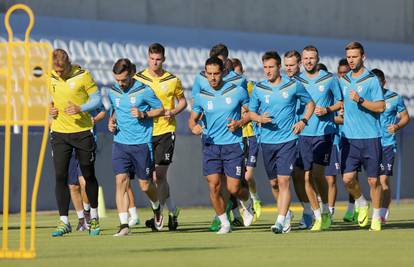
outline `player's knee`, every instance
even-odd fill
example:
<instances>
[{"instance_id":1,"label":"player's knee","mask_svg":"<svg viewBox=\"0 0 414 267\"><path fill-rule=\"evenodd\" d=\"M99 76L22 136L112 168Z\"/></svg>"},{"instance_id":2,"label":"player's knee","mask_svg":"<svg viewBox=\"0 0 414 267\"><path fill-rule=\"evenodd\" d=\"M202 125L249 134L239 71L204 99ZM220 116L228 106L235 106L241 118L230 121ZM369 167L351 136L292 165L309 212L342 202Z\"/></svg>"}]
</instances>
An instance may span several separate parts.
<instances>
[{"instance_id":1,"label":"player's knee","mask_svg":"<svg viewBox=\"0 0 414 267\"><path fill-rule=\"evenodd\" d=\"M150 182L148 181L142 181L141 183L140 181L140 186L141 190L145 193L149 191L150 187Z\"/></svg>"},{"instance_id":2,"label":"player's knee","mask_svg":"<svg viewBox=\"0 0 414 267\"><path fill-rule=\"evenodd\" d=\"M230 194L233 195L237 194L240 188L240 186L236 185L230 185L226 187L228 188L227 189Z\"/></svg>"},{"instance_id":3,"label":"player's knee","mask_svg":"<svg viewBox=\"0 0 414 267\"><path fill-rule=\"evenodd\" d=\"M370 187L375 187L380 184L377 178L368 178L368 183Z\"/></svg>"}]
</instances>

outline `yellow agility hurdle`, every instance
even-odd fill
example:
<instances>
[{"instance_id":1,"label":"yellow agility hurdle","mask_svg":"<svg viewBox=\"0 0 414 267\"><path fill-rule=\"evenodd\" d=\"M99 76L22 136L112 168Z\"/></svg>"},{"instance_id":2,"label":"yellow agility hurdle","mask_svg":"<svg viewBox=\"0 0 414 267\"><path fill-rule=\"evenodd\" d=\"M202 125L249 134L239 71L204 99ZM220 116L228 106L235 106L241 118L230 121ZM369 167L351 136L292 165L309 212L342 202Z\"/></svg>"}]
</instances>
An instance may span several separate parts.
<instances>
[{"instance_id":1,"label":"yellow agility hurdle","mask_svg":"<svg viewBox=\"0 0 414 267\"><path fill-rule=\"evenodd\" d=\"M3 201L2 246L0 252L0 258L27 259L35 257L36 212L37 195L48 136L48 123L49 93L48 89L52 63L52 48L49 43L30 42L30 33L34 24L34 18L32 10L28 6L21 4L10 7L5 16L5 25L9 37L8 42L0 42L0 127L4 127L5 142L4 149ZM20 215L20 230L19 249L9 249L9 201L10 177L11 131L12 127L22 129L21 169L21 192ZM31 126L43 127L43 135L39 153L31 200L30 221L30 241L28 249L26 239L27 200L28 168L28 141L29 130ZM13 34L10 24L10 15L17 10L23 10L29 17L30 21L25 33L25 41L14 41Z\"/></svg>"}]
</instances>

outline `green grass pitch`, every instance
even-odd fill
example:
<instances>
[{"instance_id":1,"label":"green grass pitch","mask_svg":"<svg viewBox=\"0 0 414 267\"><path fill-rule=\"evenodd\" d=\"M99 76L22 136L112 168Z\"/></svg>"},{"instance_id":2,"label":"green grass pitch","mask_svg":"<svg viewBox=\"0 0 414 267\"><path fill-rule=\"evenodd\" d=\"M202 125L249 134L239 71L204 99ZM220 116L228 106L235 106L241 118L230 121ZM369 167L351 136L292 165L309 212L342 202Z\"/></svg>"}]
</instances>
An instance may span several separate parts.
<instances>
[{"instance_id":1,"label":"green grass pitch","mask_svg":"<svg viewBox=\"0 0 414 267\"><path fill-rule=\"evenodd\" d=\"M235 228L231 234L220 236L207 230L213 215L212 208L186 208L181 211L179 231L170 233L166 226L162 232L152 232L142 224L151 214L149 209L139 209L141 225L132 229L132 235L125 237L113 237L119 223L116 211L107 211L107 218L101 218L102 236L91 237L85 232L75 232L63 237L54 238L50 235L57 223L57 213L42 213L38 214L37 245L37 258L33 260L0 260L0 266L40 266L44 267L87 266L103 267L110 266L171 266L239 266L375 266L414 266L414 203L404 203L399 206L392 206L390 220L381 232L370 232L355 225L343 223L344 202L337 209L332 230L316 233L298 230L297 226L301 213L300 209L294 208L293 230L288 234L276 235L269 231L277 213L269 207L251 228ZM18 215L13 215L11 219L10 246L18 246ZM75 214L71 213L70 217L74 228L77 220Z\"/></svg>"}]
</instances>

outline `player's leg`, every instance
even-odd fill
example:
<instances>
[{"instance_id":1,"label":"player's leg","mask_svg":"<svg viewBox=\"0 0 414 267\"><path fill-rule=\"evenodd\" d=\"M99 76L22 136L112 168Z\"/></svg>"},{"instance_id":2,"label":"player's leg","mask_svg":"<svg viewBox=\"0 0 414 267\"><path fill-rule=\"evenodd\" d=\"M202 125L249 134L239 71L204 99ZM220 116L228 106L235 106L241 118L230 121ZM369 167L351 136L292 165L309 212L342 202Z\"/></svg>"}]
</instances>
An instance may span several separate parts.
<instances>
[{"instance_id":1,"label":"player's leg","mask_svg":"<svg viewBox=\"0 0 414 267\"><path fill-rule=\"evenodd\" d=\"M335 206L337 194L337 189L336 178L338 174L339 176L340 170L339 149L337 145L335 143L332 147L329 164L325 169L325 176L328 186L328 207L331 218L333 217L335 210Z\"/></svg>"},{"instance_id":2,"label":"player's leg","mask_svg":"<svg viewBox=\"0 0 414 267\"><path fill-rule=\"evenodd\" d=\"M80 187L81 194L83 205L83 211L86 222L89 226L91 217L90 214L90 210L91 208L89 200L88 200L85 187L86 187L86 183L84 178L81 174L81 172L79 166L78 167L78 179Z\"/></svg>"},{"instance_id":3,"label":"player's leg","mask_svg":"<svg viewBox=\"0 0 414 267\"><path fill-rule=\"evenodd\" d=\"M97 209L98 207L98 182L95 175L95 169L94 165L95 161L95 150L96 146L93 134L89 131L86 131L75 134L72 140L73 145L75 146L76 156L79 162L79 166L83 175L85 179L86 185L85 187L87 195L91 205L91 216L90 235L99 235L101 230L100 229Z\"/></svg>"},{"instance_id":4,"label":"player's leg","mask_svg":"<svg viewBox=\"0 0 414 267\"><path fill-rule=\"evenodd\" d=\"M393 169L395 153L395 149L393 145L383 147L382 152L382 160L380 176L380 180L382 188L381 207L381 220L384 225L388 218L389 212L389 208L391 201L391 196L390 179L393 175Z\"/></svg>"},{"instance_id":5,"label":"player's leg","mask_svg":"<svg viewBox=\"0 0 414 267\"><path fill-rule=\"evenodd\" d=\"M254 204L254 208L256 213L257 219L261 217L261 210L262 204L257 192L256 182L254 176L254 168L256 167L259 148L257 140L255 136L245 138L246 141L245 144L247 147L245 148L246 154L246 166L245 179L247 182L250 194Z\"/></svg>"},{"instance_id":6,"label":"player's leg","mask_svg":"<svg viewBox=\"0 0 414 267\"><path fill-rule=\"evenodd\" d=\"M55 172L56 177L55 192L60 218L60 220L56 230L52 234L52 236L61 236L71 232L71 227L69 222L68 215L70 200L70 194L68 184L68 173L69 165L72 154L73 149L72 145L68 141L68 134L65 134L53 132L51 134L51 139L52 153Z\"/></svg>"},{"instance_id":7,"label":"player's leg","mask_svg":"<svg viewBox=\"0 0 414 267\"><path fill-rule=\"evenodd\" d=\"M131 170L130 171L128 175L129 175L129 183L127 191L128 196L129 200L129 205L128 210L129 216L128 223L129 227L132 227L140 224L140 220L138 215L136 206L135 205L135 196L132 187L132 183L135 178L135 172Z\"/></svg>"},{"instance_id":8,"label":"player's leg","mask_svg":"<svg viewBox=\"0 0 414 267\"><path fill-rule=\"evenodd\" d=\"M116 182L116 204L120 222L120 227L118 231L114 236L125 236L129 234L128 216L129 200L127 191L129 184L129 177L128 172L124 171L125 172L119 173L115 176Z\"/></svg>"},{"instance_id":9,"label":"player's leg","mask_svg":"<svg viewBox=\"0 0 414 267\"><path fill-rule=\"evenodd\" d=\"M299 223L299 229L303 230L304 229L309 229L312 227L314 219L313 212L306 193L305 186L305 180L303 166L302 161L299 154L294 167L293 178L293 183L296 194L303 208L303 212L302 217Z\"/></svg>"}]
</instances>

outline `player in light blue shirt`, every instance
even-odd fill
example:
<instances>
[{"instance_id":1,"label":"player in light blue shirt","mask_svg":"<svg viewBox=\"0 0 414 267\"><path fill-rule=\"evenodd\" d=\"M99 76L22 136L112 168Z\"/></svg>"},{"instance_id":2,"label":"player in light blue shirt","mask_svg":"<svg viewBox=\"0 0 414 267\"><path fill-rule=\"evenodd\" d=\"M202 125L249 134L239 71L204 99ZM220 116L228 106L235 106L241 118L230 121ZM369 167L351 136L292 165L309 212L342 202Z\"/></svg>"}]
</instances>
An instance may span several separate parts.
<instances>
[{"instance_id":1,"label":"player in light blue shirt","mask_svg":"<svg viewBox=\"0 0 414 267\"><path fill-rule=\"evenodd\" d=\"M380 180L382 188L381 207L380 214L382 223L385 224L388 218L391 199L391 192L390 188L389 177L393 175L393 167L396 149L397 149L396 132L403 128L409 123L410 119L408 112L404 103L403 97L392 91L385 89L386 80L383 72L378 69L373 69L372 71L378 78L382 87L385 101L385 111L380 116L380 120L382 131L382 137L381 141L382 145L382 158L380 176Z\"/></svg>"},{"instance_id":2,"label":"player in light blue shirt","mask_svg":"<svg viewBox=\"0 0 414 267\"><path fill-rule=\"evenodd\" d=\"M325 177L325 166L328 166L333 144L333 135L337 129L334 120L335 112L341 108L343 99L337 78L333 74L318 68L319 57L319 53L316 47L309 45L304 48L302 52L302 63L305 71L295 77L301 82L311 96L316 106L314 114L309 121L309 126L304 129L299 138L300 164L298 164L304 171L305 189L313 211L315 221L311 230L314 231L326 230L330 228L331 220L328 204L328 190L327 181ZM316 192L321 196L323 206L322 211L319 205ZM298 116L301 117L301 109L298 109Z\"/></svg>"},{"instance_id":3,"label":"player in light blue shirt","mask_svg":"<svg viewBox=\"0 0 414 267\"><path fill-rule=\"evenodd\" d=\"M241 110L243 106L246 108L249 100L247 92L244 88L223 81L223 77L224 63L217 57L211 57L206 61L205 68L205 72L208 79L209 85L202 87L199 93L195 96L193 110L191 113L189 121L189 127L193 134L198 135L204 134L203 151L203 175L206 176L209 185L211 202L221 223L221 227L217 234L225 234L231 231L230 223L225 212L225 203L221 190L221 179L224 174L227 182L227 188L230 194L234 195L241 200L244 209L243 216L243 222L245 226L249 226L253 222L254 216L253 203L247 189L241 186L241 180L244 170L244 159L242 141L242 131L241 127L250 120L247 118L241 118ZM198 122L202 114L206 120L202 127Z\"/></svg>"},{"instance_id":4,"label":"player in light blue shirt","mask_svg":"<svg viewBox=\"0 0 414 267\"><path fill-rule=\"evenodd\" d=\"M289 209L291 197L290 188L290 179L296 159L298 134L303 131L314 111L314 103L305 88L297 81L286 76L281 76L280 72L281 66L281 59L277 52L273 51L269 51L262 56L263 68L267 79L256 84L253 89L249 106L250 114L250 118L259 124L260 140L265 168L279 212L275 223L270 229L275 233L286 233L290 231L290 227L284 228L287 213ZM302 119L297 122L296 109L298 100L306 104L306 110Z\"/></svg>"},{"instance_id":5,"label":"player in light blue shirt","mask_svg":"<svg viewBox=\"0 0 414 267\"><path fill-rule=\"evenodd\" d=\"M370 229L374 231L381 231L380 210L381 186L378 180L382 152L381 143L381 129L379 120L380 114L385 110L385 104L382 90L378 78L370 71L364 67L364 63L365 55L363 46L357 42L351 42L345 48L347 60L351 70L350 72L340 79L340 84L343 91L344 99L344 119L341 158L341 162L344 182L347 189L353 196L357 207L359 211L358 220L360 227L365 227L368 223L368 203L362 194L360 187L356 178L357 171L362 165L367 172L373 208L373 215Z\"/></svg>"},{"instance_id":6,"label":"player in light blue shirt","mask_svg":"<svg viewBox=\"0 0 414 267\"><path fill-rule=\"evenodd\" d=\"M112 162L116 180L116 199L120 222L120 229L114 236L124 236L129 234L128 217L129 198L124 196L126 196L129 183L129 173L133 170L138 178L141 189L147 195L150 200L154 214L154 226L159 231L163 226L163 218L160 204L157 197L156 190L151 180L154 165L152 151L152 126L153 122L152 118L162 115L164 111L161 102L155 95L152 89L138 81L132 78L136 71L135 65L128 59L119 59L113 67L113 71L116 83L108 93L108 96L114 113L109 121L108 128L114 135L114 139L112 155Z\"/></svg>"}]
</instances>

